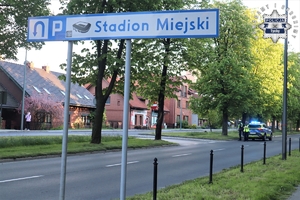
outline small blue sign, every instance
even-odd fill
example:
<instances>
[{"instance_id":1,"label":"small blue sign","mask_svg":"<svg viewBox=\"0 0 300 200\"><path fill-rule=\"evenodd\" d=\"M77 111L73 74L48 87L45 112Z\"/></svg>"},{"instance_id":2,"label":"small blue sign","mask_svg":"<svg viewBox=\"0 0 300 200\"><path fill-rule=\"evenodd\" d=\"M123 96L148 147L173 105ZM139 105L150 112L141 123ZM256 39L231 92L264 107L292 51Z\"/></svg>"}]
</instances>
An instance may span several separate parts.
<instances>
[{"instance_id":1,"label":"small blue sign","mask_svg":"<svg viewBox=\"0 0 300 200\"><path fill-rule=\"evenodd\" d=\"M42 41L61 41L84 40L122 39L164 38L211 38L219 36L219 9L207 9L205 10L186 10L170 11L148 12L106 13L108 14L77 15L63 16L35 17L30 17L28 20L28 33L27 39L29 42Z\"/></svg>"}]
</instances>

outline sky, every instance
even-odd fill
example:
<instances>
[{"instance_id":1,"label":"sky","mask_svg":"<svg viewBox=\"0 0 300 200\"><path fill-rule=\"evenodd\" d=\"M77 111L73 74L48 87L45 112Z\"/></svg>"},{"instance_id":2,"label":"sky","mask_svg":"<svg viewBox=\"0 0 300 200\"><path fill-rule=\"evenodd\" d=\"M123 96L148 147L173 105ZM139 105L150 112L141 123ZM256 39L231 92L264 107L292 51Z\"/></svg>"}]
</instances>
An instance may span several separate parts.
<instances>
[{"instance_id":1,"label":"sky","mask_svg":"<svg viewBox=\"0 0 300 200\"><path fill-rule=\"evenodd\" d=\"M59 68L59 64L66 63L68 48L68 42L60 41L50 41L45 43L41 50L31 50L27 52L27 60L34 63L35 68L40 68L45 65L49 66L51 71L55 71L64 73L64 71ZM294 20L298 20L298 24L295 24L288 32L289 51L300 52L300 32L299 28L300 22L300 0L288 0L288 8L290 8L289 12L293 11L294 14L290 15L288 21L291 25L292 21L293 16L297 17ZM281 7L286 5L286 0L242 0L244 5L250 8L254 8L259 9L263 7L265 10L262 14L271 14L272 10L276 9L280 14L284 14L284 10L281 9ZM25 60L25 49L19 49L17 56L18 60L13 62L23 64ZM51 4L50 10L56 14L59 12L58 8L60 7L59 0L51 0ZM79 53L82 47L83 46L73 45L73 52ZM295 29L299 30L297 34L293 33ZM283 38L278 41L283 43ZM270 8L268 10L266 5ZM294 34L296 38L292 37ZM298 27L294 26L298 25ZM85 42L88 43L88 41Z\"/></svg>"}]
</instances>

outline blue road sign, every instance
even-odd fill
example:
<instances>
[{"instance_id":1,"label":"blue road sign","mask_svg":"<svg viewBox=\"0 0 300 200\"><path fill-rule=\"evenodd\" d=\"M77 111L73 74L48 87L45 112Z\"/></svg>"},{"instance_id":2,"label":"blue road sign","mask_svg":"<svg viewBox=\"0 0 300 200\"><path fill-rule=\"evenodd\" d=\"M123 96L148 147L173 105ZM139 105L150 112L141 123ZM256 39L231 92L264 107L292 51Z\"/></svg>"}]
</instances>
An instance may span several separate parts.
<instances>
[{"instance_id":1,"label":"blue road sign","mask_svg":"<svg viewBox=\"0 0 300 200\"><path fill-rule=\"evenodd\" d=\"M138 12L116 13L81 15L60 16L30 17L28 20L28 36L27 40L31 42L38 41L61 41L84 40L118 39L132 39L155 38L210 38L219 36L219 9L207 9L205 10L184 10L170 11L148 12Z\"/></svg>"}]
</instances>

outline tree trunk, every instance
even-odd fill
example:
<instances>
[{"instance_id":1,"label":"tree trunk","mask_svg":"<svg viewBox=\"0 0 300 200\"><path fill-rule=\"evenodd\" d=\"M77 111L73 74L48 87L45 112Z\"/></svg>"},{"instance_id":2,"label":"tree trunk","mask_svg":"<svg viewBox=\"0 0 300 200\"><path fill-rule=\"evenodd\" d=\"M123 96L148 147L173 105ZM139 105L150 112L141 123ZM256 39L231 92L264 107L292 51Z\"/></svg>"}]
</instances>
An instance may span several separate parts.
<instances>
[{"instance_id":1,"label":"tree trunk","mask_svg":"<svg viewBox=\"0 0 300 200\"><path fill-rule=\"evenodd\" d=\"M242 122L245 126L246 123L247 115L248 114L244 112L242 115Z\"/></svg>"},{"instance_id":2,"label":"tree trunk","mask_svg":"<svg viewBox=\"0 0 300 200\"><path fill-rule=\"evenodd\" d=\"M105 108L105 101L104 104L100 102L97 100L97 105L96 108L94 121L92 130L92 134L91 143L98 144L102 143L101 142L102 129L103 121L103 115ZM99 102L99 105L98 103Z\"/></svg>"},{"instance_id":3,"label":"tree trunk","mask_svg":"<svg viewBox=\"0 0 300 200\"><path fill-rule=\"evenodd\" d=\"M106 65L106 56L100 60L98 60L98 66L97 83L95 95L96 95L96 108L94 121L95 121L92 131L92 134L91 143L100 144L101 142L101 134L102 128L103 114L107 97L103 95L102 80L104 76L104 73ZM103 54L105 55L107 54L108 44L108 40L103 41L103 47L102 45L102 41L97 41L97 57L100 58Z\"/></svg>"},{"instance_id":4,"label":"tree trunk","mask_svg":"<svg viewBox=\"0 0 300 200\"><path fill-rule=\"evenodd\" d=\"M114 70L108 87L106 90L105 94L103 94L102 81L105 76L105 72L107 60L107 56L105 56L100 60L98 62L98 73L97 77L96 96L96 107L95 122L92 130L92 134L91 143L100 144L101 142L103 116L105 109L105 105L108 98L112 91L116 81L116 79L118 75L118 69ZM108 44L109 40L104 40L103 45L102 47L102 41L97 41L97 57L99 58L103 55L107 55L108 48ZM122 39L119 44L119 48L117 54L117 59L121 59L125 41L126 40ZM122 66L122 65L121 61L118 67L118 68Z\"/></svg>"},{"instance_id":5,"label":"tree trunk","mask_svg":"<svg viewBox=\"0 0 300 200\"><path fill-rule=\"evenodd\" d=\"M159 93L158 102L158 116L157 120L156 129L155 140L161 140L162 124L163 124L164 114L164 100L165 96L164 94L166 82L167 66L165 65L164 64L163 68L161 84L160 83L161 88Z\"/></svg>"},{"instance_id":6,"label":"tree trunk","mask_svg":"<svg viewBox=\"0 0 300 200\"><path fill-rule=\"evenodd\" d=\"M222 135L223 135L227 136L228 134L228 112L226 108L225 108L222 113Z\"/></svg>"},{"instance_id":7,"label":"tree trunk","mask_svg":"<svg viewBox=\"0 0 300 200\"><path fill-rule=\"evenodd\" d=\"M155 140L161 140L162 127L164 116L164 107L165 91L167 74L169 53L170 51L170 45L171 41L169 37L168 39L164 40L163 43L165 47L164 65L163 66L162 75L161 79L160 88L158 99L158 116L157 120L156 129Z\"/></svg>"}]
</instances>

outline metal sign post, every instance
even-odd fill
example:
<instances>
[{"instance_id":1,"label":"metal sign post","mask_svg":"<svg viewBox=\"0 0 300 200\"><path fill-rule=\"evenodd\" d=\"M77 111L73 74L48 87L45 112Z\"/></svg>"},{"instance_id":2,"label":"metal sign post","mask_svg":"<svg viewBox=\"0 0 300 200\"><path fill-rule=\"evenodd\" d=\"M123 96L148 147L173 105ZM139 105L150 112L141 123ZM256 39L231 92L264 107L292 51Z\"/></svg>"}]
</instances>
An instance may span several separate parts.
<instances>
[{"instance_id":1,"label":"metal sign post","mask_svg":"<svg viewBox=\"0 0 300 200\"><path fill-rule=\"evenodd\" d=\"M284 48L284 74L283 93L283 106L282 125L282 160L286 160L287 156L287 67L288 61L287 63L288 57L287 53L288 45L288 35L285 39ZM286 9L286 13L285 13L287 17L286 20L286 24L288 21L288 12ZM288 8L288 0L286 0L286 8Z\"/></svg>"},{"instance_id":2,"label":"metal sign post","mask_svg":"<svg viewBox=\"0 0 300 200\"><path fill-rule=\"evenodd\" d=\"M131 40L127 38L126 43L126 56L125 71L125 75L124 96L123 117L123 127L122 148L122 154L121 171L121 175L120 194L120 198L121 200L125 200L126 198L126 181L127 161L127 153L128 133L128 124L129 120L128 119L129 106L130 86L130 78L131 58Z\"/></svg>"},{"instance_id":3,"label":"metal sign post","mask_svg":"<svg viewBox=\"0 0 300 200\"><path fill-rule=\"evenodd\" d=\"M60 187L59 200L64 200L65 198L65 192L66 172L67 150L68 136L68 132L69 112L70 92L71 74L72 55L73 43L74 42L70 41L69 40L68 44L67 63L66 85L65 96L64 111L64 115L63 134L62 149L61 168Z\"/></svg>"}]
</instances>

